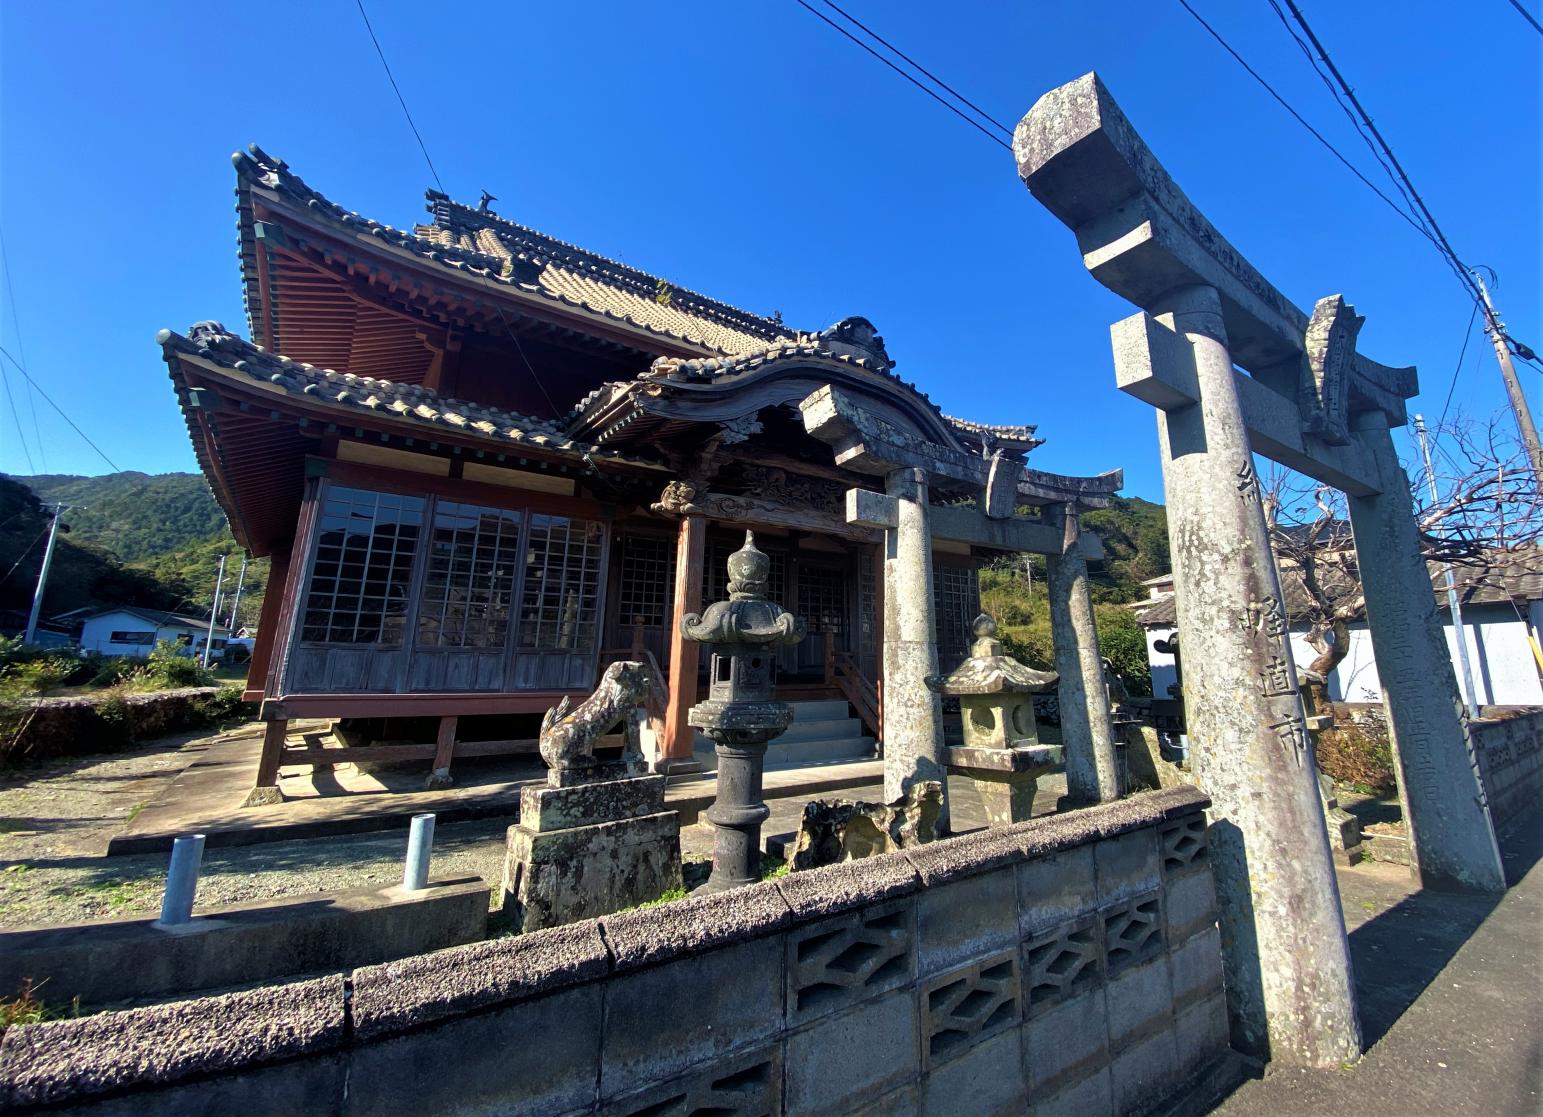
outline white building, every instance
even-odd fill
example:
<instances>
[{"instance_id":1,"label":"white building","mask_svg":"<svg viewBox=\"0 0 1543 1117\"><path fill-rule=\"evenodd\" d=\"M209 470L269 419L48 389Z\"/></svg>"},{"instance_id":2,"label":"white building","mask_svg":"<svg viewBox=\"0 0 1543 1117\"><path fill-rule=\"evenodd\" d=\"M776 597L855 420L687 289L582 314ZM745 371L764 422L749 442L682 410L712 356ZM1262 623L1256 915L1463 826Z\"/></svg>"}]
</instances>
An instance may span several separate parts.
<instances>
[{"instance_id":1,"label":"white building","mask_svg":"<svg viewBox=\"0 0 1543 1117\"><path fill-rule=\"evenodd\" d=\"M1543 705L1543 675L1532 644L1543 630L1543 554L1536 548L1511 554L1483 569L1454 567L1477 701L1481 705ZM1154 644L1168 639L1175 632L1175 602L1171 575L1149 580L1149 601L1133 606L1145 629L1154 696L1166 698L1177 677L1173 654L1156 650ZM1350 650L1327 679L1331 700L1375 704L1383 699L1368 627L1363 617L1350 623ZM1441 567L1432 564L1431 573L1438 611L1442 620L1455 675L1466 696ZM1289 566L1282 569L1288 615L1295 617L1306 612L1304 591ZM1291 644L1297 668L1305 669L1318 655L1305 638L1307 625L1293 622Z\"/></svg>"},{"instance_id":2,"label":"white building","mask_svg":"<svg viewBox=\"0 0 1543 1117\"><path fill-rule=\"evenodd\" d=\"M209 630L209 622L204 619L131 607L115 607L93 613L84 619L79 642L84 651L103 655L147 657L159 641L168 640L187 648L190 655L201 655ZM212 651L217 653L226 646L229 634L224 627L214 628Z\"/></svg>"}]
</instances>

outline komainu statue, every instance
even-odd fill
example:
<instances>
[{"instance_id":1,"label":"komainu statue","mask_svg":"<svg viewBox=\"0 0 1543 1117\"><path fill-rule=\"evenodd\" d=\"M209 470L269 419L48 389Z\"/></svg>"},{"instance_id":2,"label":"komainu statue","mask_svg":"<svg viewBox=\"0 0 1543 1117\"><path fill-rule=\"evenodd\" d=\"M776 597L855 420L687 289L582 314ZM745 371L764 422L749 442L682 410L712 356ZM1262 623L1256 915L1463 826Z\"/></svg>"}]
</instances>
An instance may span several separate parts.
<instances>
[{"instance_id":1,"label":"komainu statue","mask_svg":"<svg viewBox=\"0 0 1543 1117\"><path fill-rule=\"evenodd\" d=\"M566 695L555 708L549 709L543 719L539 737L539 752L549 769L548 780L554 786L565 786L598 778L617 778L620 774L637 775L647 771L641 747L639 724L634 712L650 692L650 679L646 666L640 662L626 661L609 664L593 694L574 708ZM613 730L620 722L624 727L625 743L619 770L597 764L593 752L596 741Z\"/></svg>"}]
</instances>

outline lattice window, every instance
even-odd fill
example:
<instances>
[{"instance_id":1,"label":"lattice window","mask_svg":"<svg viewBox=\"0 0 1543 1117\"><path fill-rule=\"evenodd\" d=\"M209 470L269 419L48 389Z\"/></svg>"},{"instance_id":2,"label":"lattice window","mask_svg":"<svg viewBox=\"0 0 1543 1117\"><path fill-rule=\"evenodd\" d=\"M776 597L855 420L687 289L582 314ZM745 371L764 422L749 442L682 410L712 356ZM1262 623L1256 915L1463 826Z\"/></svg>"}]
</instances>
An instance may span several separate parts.
<instances>
[{"instance_id":1,"label":"lattice window","mask_svg":"<svg viewBox=\"0 0 1543 1117\"><path fill-rule=\"evenodd\" d=\"M531 515L518 640L521 648L589 653L595 648L604 531L600 523L549 515Z\"/></svg>"},{"instance_id":2,"label":"lattice window","mask_svg":"<svg viewBox=\"0 0 1543 1117\"><path fill-rule=\"evenodd\" d=\"M840 635L845 629L844 589L845 577L841 570L823 566L805 565L799 570L796 615L805 621L808 632L812 635L829 631Z\"/></svg>"},{"instance_id":3,"label":"lattice window","mask_svg":"<svg viewBox=\"0 0 1543 1117\"><path fill-rule=\"evenodd\" d=\"M418 625L418 644L427 646L500 648L506 643L519 569L519 537L522 513L440 500L435 503Z\"/></svg>"},{"instance_id":4,"label":"lattice window","mask_svg":"<svg viewBox=\"0 0 1543 1117\"><path fill-rule=\"evenodd\" d=\"M974 567L934 566L934 597L939 665L945 672L958 665L968 654L974 620L980 611L980 601L978 572Z\"/></svg>"},{"instance_id":5,"label":"lattice window","mask_svg":"<svg viewBox=\"0 0 1543 1117\"><path fill-rule=\"evenodd\" d=\"M328 485L317 525L317 541L302 622L302 641L401 646L407 616L413 564L424 516L424 499Z\"/></svg>"},{"instance_id":6,"label":"lattice window","mask_svg":"<svg viewBox=\"0 0 1543 1117\"><path fill-rule=\"evenodd\" d=\"M672 615L675 575L675 546L672 540L648 536L626 536L621 539L620 575L618 593L617 621L624 628L630 628L640 617L646 626L667 626Z\"/></svg>"}]
</instances>

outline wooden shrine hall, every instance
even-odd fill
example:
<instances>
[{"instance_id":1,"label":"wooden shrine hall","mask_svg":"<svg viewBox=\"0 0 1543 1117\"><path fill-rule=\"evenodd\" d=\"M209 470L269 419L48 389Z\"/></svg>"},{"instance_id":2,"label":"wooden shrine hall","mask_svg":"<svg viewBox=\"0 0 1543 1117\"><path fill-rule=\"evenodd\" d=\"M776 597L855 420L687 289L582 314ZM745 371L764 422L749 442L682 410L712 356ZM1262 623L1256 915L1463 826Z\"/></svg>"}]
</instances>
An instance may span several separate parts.
<instances>
[{"instance_id":1,"label":"wooden shrine hall","mask_svg":"<svg viewBox=\"0 0 1543 1117\"><path fill-rule=\"evenodd\" d=\"M668 283L431 190L428 223L401 230L350 213L306 185L286 164L255 147L234 156L241 265L250 341L211 321L158 337L202 468L240 546L273 561L246 692L268 726L253 802L276 801L280 766L340 759L338 750L287 744L290 718L337 718L351 759L429 759L439 785L449 781L453 758L533 749L538 716L564 696L587 696L606 662L631 657L652 663L658 680L650 712L659 766L690 767L694 740L683 715L696 700L704 657L677 636L679 618L726 594L724 561L750 528L774 564L771 594L808 623L808 639L780 653L782 693L842 701L881 739L879 681L885 617L882 530L847 517L848 489L883 489L884 479L814 431L801 405L822 391L860 410L876 428L948 465L929 472L936 641L944 671L963 657L978 606L977 564L1007 551L1098 553L1096 539L1074 533L1076 509L1106 505L1121 476L1064 477L1027 468L1035 428L972 423L945 415L916 386L901 379L871 323L857 316L810 334ZM987 473L999 483L992 504L1040 509L1040 517L990 521L964 513L984 500ZM408 736L420 744L369 744Z\"/></svg>"}]
</instances>

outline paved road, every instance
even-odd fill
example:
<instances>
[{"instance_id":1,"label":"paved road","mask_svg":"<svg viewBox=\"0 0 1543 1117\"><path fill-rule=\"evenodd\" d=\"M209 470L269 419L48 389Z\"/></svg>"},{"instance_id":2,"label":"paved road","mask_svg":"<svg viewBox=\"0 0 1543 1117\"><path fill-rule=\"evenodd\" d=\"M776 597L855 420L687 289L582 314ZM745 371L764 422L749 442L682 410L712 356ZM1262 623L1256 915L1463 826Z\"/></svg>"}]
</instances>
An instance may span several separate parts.
<instances>
[{"instance_id":1,"label":"paved road","mask_svg":"<svg viewBox=\"0 0 1543 1117\"><path fill-rule=\"evenodd\" d=\"M1223 1117L1449 1117L1465 1115L1536 1117L1543 1112L1543 864L1543 815L1540 811L1531 827L1507 844L1507 869L1515 886L1500 899L1411 891L1406 871L1392 865L1362 866L1338 874L1350 937L1367 1054L1353 1068L1329 1071L1277 1070L1244 1085L1213 1112Z\"/></svg>"}]
</instances>

